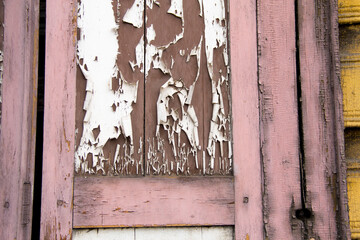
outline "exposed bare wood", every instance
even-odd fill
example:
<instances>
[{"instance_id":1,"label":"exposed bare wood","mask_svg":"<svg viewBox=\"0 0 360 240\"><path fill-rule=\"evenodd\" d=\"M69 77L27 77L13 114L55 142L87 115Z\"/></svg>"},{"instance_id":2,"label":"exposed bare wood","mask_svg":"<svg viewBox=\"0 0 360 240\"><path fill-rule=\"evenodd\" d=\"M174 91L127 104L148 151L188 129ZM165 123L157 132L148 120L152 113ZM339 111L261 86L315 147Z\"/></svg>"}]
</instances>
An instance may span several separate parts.
<instances>
[{"instance_id":1,"label":"exposed bare wood","mask_svg":"<svg viewBox=\"0 0 360 240\"><path fill-rule=\"evenodd\" d=\"M74 228L110 227L151 226L211 225L234 225L234 204L233 181L232 177L194 177L172 178L159 177L133 178L91 177L85 178L76 176L74 188L76 189L74 196Z\"/></svg>"},{"instance_id":2,"label":"exposed bare wood","mask_svg":"<svg viewBox=\"0 0 360 240\"><path fill-rule=\"evenodd\" d=\"M76 38L76 24L77 4L76 0L69 1L47 1L46 17L46 52L45 85L44 128L44 132L43 171L41 221L41 239L71 239L72 229L72 211L74 162L75 130L75 116L76 62L75 52Z\"/></svg>"},{"instance_id":3,"label":"exposed bare wood","mask_svg":"<svg viewBox=\"0 0 360 240\"><path fill-rule=\"evenodd\" d=\"M299 163L299 128L298 124L296 62L295 27L295 8L293 1L285 1L280 4L276 1L259 0L258 5L258 24L259 84L260 92L261 150L263 165L264 188L263 197L263 202L265 237L271 239L302 239L301 222L295 218L295 210L301 208L300 172Z\"/></svg>"},{"instance_id":4,"label":"exposed bare wood","mask_svg":"<svg viewBox=\"0 0 360 240\"><path fill-rule=\"evenodd\" d=\"M30 239L31 235L32 204L33 200L34 168L37 96L38 37L39 27L38 21L39 15L39 1L35 0L17 1L7 0L0 3L5 5L5 23L4 56L5 54L2 93L3 102L2 109L2 127L0 145L0 164L2 168L0 175L0 197L1 201L0 224L0 239Z\"/></svg>"}]
</instances>

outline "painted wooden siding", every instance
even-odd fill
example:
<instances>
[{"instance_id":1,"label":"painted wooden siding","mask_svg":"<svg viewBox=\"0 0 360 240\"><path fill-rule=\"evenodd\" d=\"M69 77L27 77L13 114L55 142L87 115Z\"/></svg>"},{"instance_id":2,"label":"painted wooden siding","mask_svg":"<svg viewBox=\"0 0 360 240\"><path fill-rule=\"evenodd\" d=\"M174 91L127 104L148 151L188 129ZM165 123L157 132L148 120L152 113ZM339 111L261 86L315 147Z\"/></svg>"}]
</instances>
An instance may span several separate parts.
<instances>
[{"instance_id":1,"label":"painted wooden siding","mask_svg":"<svg viewBox=\"0 0 360 240\"><path fill-rule=\"evenodd\" d=\"M360 47L359 43L360 39L360 5L358 1L346 0L339 0L339 7L340 37L339 35L340 45L341 73L341 81L343 92L344 113L345 139L345 154L348 168L347 173L347 177L349 204L349 212L351 232L351 237L355 239L360 238L360 209L358 208L360 201L360 196L359 192L360 184L360 153L359 155L360 143L359 141L360 137L359 133L360 121L360 92L359 88L360 66Z\"/></svg>"},{"instance_id":2,"label":"painted wooden siding","mask_svg":"<svg viewBox=\"0 0 360 240\"><path fill-rule=\"evenodd\" d=\"M168 227L166 228L141 228L105 229L79 230L75 230L73 240L95 240L99 239L114 240L122 239L123 240L169 240L167 239L176 240L184 240L182 239L191 240L234 240L233 227Z\"/></svg>"},{"instance_id":3,"label":"painted wooden siding","mask_svg":"<svg viewBox=\"0 0 360 240\"><path fill-rule=\"evenodd\" d=\"M5 8L4 25L5 36L4 37L4 55L7 56L3 61L4 67L2 87L2 112L0 142L0 163L2 170L0 174L0 197L1 201L0 222L0 239L30 239L31 235L31 227L34 178L35 137L36 129L37 93L37 79L38 35L39 27L38 23L39 13L39 2L36 0L6 0L0 3Z\"/></svg>"}]
</instances>

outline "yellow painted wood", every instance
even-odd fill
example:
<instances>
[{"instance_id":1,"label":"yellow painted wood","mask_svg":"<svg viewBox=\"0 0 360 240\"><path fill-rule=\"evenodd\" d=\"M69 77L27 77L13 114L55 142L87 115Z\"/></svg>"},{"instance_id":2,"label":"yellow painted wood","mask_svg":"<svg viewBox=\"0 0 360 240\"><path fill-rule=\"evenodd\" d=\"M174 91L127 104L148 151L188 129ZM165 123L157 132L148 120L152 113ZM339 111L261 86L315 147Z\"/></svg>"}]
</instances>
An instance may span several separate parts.
<instances>
[{"instance_id":1,"label":"yellow painted wood","mask_svg":"<svg viewBox=\"0 0 360 240\"><path fill-rule=\"evenodd\" d=\"M360 23L360 1L358 0L340 0L338 1L339 23L342 24L349 24Z\"/></svg>"},{"instance_id":2,"label":"yellow painted wood","mask_svg":"<svg viewBox=\"0 0 360 240\"><path fill-rule=\"evenodd\" d=\"M349 215L350 219L351 235L352 239L360 239L360 128L346 128L345 131L345 153L347 161L347 166L348 170L347 175L348 196L349 202Z\"/></svg>"},{"instance_id":3,"label":"yellow painted wood","mask_svg":"<svg viewBox=\"0 0 360 240\"><path fill-rule=\"evenodd\" d=\"M341 69L342 87L343 91L344 115L344 121L345 127L360 127L360 24L358 25L352 25L342 26L340 29L340 49Z\"/></svg>"},{"instance_id":4,"label":"yellow painted wood","mask_svg":"<svg viewBox=\"0 0 360 240\"><path fill-rule=\"evenodd\" d=\"M351 237L354 239L360 238L360 184L360 169L355 169L357 170L348 170L347 182L348 188L349 210L350 223L351 233Z\"/></svg>"}]
</instances>

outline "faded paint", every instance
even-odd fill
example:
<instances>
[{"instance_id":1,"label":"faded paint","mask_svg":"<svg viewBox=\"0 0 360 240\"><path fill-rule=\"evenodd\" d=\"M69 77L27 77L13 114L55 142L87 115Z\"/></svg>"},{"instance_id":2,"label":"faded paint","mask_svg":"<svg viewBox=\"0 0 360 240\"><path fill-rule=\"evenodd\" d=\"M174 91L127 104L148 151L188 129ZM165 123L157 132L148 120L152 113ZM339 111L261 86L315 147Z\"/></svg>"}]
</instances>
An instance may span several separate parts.
<instances>
[{"instance_id":1,"label":"faded paint","mask_svg":"<svg viewBox=\"0 0 360 240\"><path fill-rule=\"evenodd\" d=\"M141 228L132 228L94 229L78 229L74 230L73 239L76 240L93 240L102 239L113 240L117 239L128 240L165 240L169 239L176 240L180 240L184 239L191 240L234 240L233 227L225 226L223 227L173 227Z\"/></svg>"},{"instance_id":2,"label":"faded paint","mask_svg":"<svg viewBox=\"0 0 360 240\"><path fill-rule=\"evenodd\" d=\"M0 134L1 132L1 127L2 111L2 89L3 73L3 53L4 52L0 51Z\"/></svg>"},{"instance_id":3,"label":"faded paint","mask_svg":"<svg viewBox=\"0 0 360 240\"><path fill-rule=\"evenodd\" d=\"M230 135L230 118L228 106L229 96L224 97L224 93L229 95L228 76L229 72L227 46L227 25L224 0L220 0L210 3L199 1L200 16L203 20L204 29L199 29L200 39L190 48L183 49L179 43L184 37L185 29L183 0L172 0L167 13L181 20L181 29L166 42L159 45L157 43L162 37L156 31L156 26L148 21L148 17L144 15L144 0L135 0L123 17L119 14L122 5L118 2L115 8L110 2L102 3L92 0L81 0L78 12L78 26L80 33L77 52L78 64L86 80L86 93L83 108L86 112L83 121L82 135L75 154L75 170L79 173L94 174L100 172L105 175L110 174L104 167L105 163L110 164L112 174L128 174L128 166L136 166L136 174L213 174L229 174L232 170L232 153ZM144 139L134 139L132 125L131 114L137 101L139 81L129 83L117 64L119 49L119 21L122 17L122 22L131 24L135 28L142 28L145 20L146 35L141 36L134 50L135 58L127 60L133 72L139 71L144 74L147 88L151 86L149 71L158 68L167 80L159 89L156 105L156 127L147 131L155 131L154 137ZM204 122L210 125L206 150L198 130L203 121L199 121L197 112L192 100L202 67L201 51L205 52L207 69L209 74L212 88L212 116ZM191 57L196 57L197 72L190 84L173 76L173 69L178 63L177 54L185 59L184 64L189 64ZM114 150L114 156L110 159L103 148L108 142L121 136L126 140L124 145L117 144ZM157 10L161 7L160 2L147 0L146 6L150 12L156 3ZM222 52L221 57L223 67L214 61L215 51ZM180 103L180 108L172 108L170 102L175 100ZM119 89L112 87L114 77L118 81ZM178 49L175 54L167 54L170 48ZM142 156L143 144L145 144L145 160ZM140 147L136 150L133 142L139 142ZM160 131L165 131L168 136L161 135ZM215 159L219 170L215 172ZM189 164L190 158L195 164ZM169 151L166 145L172 146ZM135 150L139 155L134 157ZM183 134L187 138L180 138ZM220 149L218 154L215 149Z\"/></svg>"}]
</instances>

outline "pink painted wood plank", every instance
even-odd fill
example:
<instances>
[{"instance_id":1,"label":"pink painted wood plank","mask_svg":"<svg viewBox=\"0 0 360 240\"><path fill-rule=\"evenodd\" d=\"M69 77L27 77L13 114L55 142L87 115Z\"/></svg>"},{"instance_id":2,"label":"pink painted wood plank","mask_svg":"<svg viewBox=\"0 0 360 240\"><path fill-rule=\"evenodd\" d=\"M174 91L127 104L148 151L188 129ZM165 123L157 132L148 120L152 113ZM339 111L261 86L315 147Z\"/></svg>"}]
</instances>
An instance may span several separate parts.
<instances>
[{"instance_id":1,"label":"pink painted wood plank","mask_svg":"<svg viewBox=\"0 0 360 240\"><path fill-rule=\"evenodd\" d=\"M233 150L234 168L235 192L235 235L236 239L263 239L263 231L262 196L261 190L262 186L259 138L259 112L258 107L259 101L257 75L257 50L256 1L252 0L242 1L230 0L230 43L231 65L232 104L233 124L233 142L234 146Z\"/></svg>"},{"instance_id":2,"label":"pink painted wood plank","mask_svg":"<svg viewBox=\"0 0 360 240\"><path fill-rule=\"evenodd\" d=\"M284 1L280 2L273 0L259 0L258 5L258 38L259 66L260 109L261 139L261 150L264 175L263 203L265 234L265 238L274 239L302 239L301 230L301 222L295 218L295 210L301 208L300 171L299 166L299 131L298 124L296 68L295 21L295 10L293 1Z\"/></svg>"},{"instance_id":3,"label":"pink painted wood plank","mask_svg":"<svg viewBox=\"0 0 360 240\"><path fill-rule=\"evenodd\" d=\"M337 0L330 3L316 5L316 0L300 0L298 5L300 22L299 27L301 84L302 90L302 104L305 158L306 200L306 207L312 210L314 217L306 222L306 227L310 237L317 237L321 239L335 239L341 236L342 239L350 239L349 225L347 212L346 185L346 167L344 157L343 124L342 113L342 97L339 73L337 14Z\"/></svg>"},{"instance_id":4,"label":"pink painted wood plank","mask_svg":"<svg viewBox=\"0 0 360 240\"><path fill-rule=\"evenodd\" d=\"M74 212L74 228L112 227L157 226L224 225L234 225L234 204L233 181L232 177L182 177L176 178L158 177L136 178L90 177L86 178L80 177L75 177Z\"/></svg>"},{"instance_id":5,"label":"pink painted wood plank","mask_svg":"<svg viewBox=\"0 0 360 240\"><path fill-rule=\"evenodd\" d=\"M72 229L72 211L73 187L75 131L75 107L76 75L76 57L75 59L77 1L72 0L70 1L47 1L46 17L46 55L45 80L44 135L43 172L41 222L41 239L71 239Z\"/></svg>"},{"instance_id":6,"label":"pink painted wood plank","mask_svg":"<svg viewBox=\"0 0 360 240\"><path fill-rule=\"evenodd\" d=\"M2 168L0 175L0 195L2 211L0 211L0 239L30 239L31 235L32 204L34 177L34 166L35 144L37 100L37 80L38 32L39 2L36 0L5 0L5 13L4 64L2 97L3 99L2 109L3 113L0 146L0 165Z\"/></svg>"}]
</instances>

